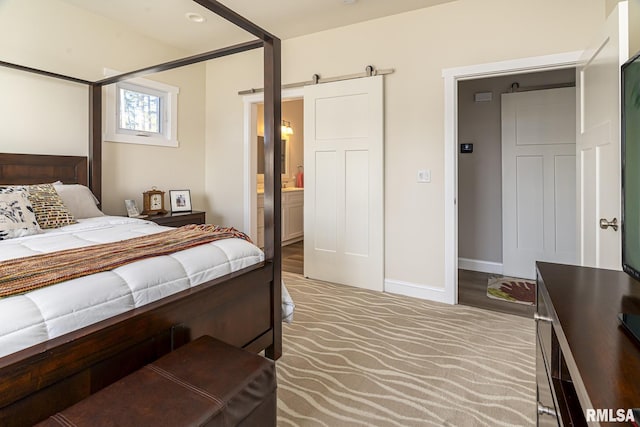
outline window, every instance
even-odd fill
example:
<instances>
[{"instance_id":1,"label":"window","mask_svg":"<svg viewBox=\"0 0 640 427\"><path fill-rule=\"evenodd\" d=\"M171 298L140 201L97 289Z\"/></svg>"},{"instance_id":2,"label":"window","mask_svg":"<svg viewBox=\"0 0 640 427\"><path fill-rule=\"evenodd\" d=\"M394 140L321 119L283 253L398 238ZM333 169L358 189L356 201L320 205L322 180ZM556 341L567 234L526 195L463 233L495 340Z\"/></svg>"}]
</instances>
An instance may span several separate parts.
<instances>
[{"instance_id":1,"label":"window","mask_svg":"<svg viewBox=\"0 0 640 427\"><path fill-rule=\"evenodd\" d=\"M178 88L147 79L137 78L107 86L106 131L105 137L106 141L177 147L177 102ZM111 71L105 71L110 75L119 74Z\"/></svg>"},{"instance_id":2,"label":"window","mask_svg":"<svg viewBox=\"0 0 640 427\"><path fill-rule=\"evenodd\" d=\"M127 84L117 84L117 89L118 97L117 101L118 105L118 133L129 133L136 134L140 133L161 135L161 125L164 115L162 110L162 106L166 101L166 97L162 92L152 93L156 91L147 90L143 87Z\"/></svg>"}]
</instances>

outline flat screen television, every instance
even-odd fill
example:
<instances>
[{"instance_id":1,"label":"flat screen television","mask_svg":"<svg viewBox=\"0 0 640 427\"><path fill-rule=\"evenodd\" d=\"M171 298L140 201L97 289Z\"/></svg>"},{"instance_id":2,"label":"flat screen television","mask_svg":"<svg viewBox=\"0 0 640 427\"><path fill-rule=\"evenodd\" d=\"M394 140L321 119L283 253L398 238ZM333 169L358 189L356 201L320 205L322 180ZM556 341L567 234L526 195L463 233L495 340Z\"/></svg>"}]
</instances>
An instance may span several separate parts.
<instances>
[{"instance_id":1,"label":"flat screen television","mask_svg":"<svg viewBox=\"0 0 640 427\"><path fill-rule=\"evenodd\" d=\"M622 218L622 266L624 271L635 279L640 281L640 53L638 53L621 67L621 126ZM640 341L640 316L635 314L628 314L622 313L619 317L622 324L636 339Z\"/></svg>"},{"instance_id":2,"label":"flat screen television","mask_svg":"<svg viewBox=\"0 0 640 427\"><path fill-rule=\"evenodd\" d=\"M621 95L622 119L621 123L622 175L622 256L623 270L636 279L640 280L640 53L628 61L622 66Z\"/></svg>"}]
</instances>

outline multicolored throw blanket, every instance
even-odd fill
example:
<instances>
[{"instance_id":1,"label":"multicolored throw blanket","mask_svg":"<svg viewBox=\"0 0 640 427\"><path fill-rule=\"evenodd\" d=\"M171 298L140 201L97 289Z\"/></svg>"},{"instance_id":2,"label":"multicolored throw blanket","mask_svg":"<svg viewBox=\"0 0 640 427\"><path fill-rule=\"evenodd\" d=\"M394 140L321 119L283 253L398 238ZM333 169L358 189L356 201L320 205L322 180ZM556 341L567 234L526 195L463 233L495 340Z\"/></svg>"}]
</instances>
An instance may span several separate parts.
<instances>
[{"instance_id":1,"label":"multicolored throw blanket","mask_svg":"<svg viewBox=\"0 0 640 427\"><path fill-rule=\"evenodd\" d=\"M71 249L9 260L0 262L0 298L22 293L91 274L111 270L120 266L151 257L166 255L218 240L230 238L240 238L252 242L247 235L231 227L224 228L213 225L187 225L179 228L155 234L109 243Z\"/></svg>"}]
</instances>

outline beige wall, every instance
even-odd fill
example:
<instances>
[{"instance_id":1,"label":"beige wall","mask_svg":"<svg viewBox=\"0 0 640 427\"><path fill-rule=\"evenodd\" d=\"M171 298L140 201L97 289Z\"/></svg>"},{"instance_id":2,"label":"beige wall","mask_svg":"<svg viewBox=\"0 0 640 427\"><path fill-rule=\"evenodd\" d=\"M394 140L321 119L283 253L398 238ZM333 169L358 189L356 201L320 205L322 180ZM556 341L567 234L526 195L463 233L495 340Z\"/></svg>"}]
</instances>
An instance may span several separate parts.
<instances>
[{"instance_id":1,"label":"beige wall","mask_svg":"<svg viewBox=\"0 0 640 427\"><path fill-rule=\"evenodd\" d=\"M106 20L56 0L6 0L0 3L0 59L90 79L100 79L105 67L124 71L162 62L170 58L185 56L185 53L158 43ZM201 64L148 77L179 87L178 128L179 149L105 142L103 146L103 211L112 214L125 214L123 199L134 198L141 209L142 192L155 186L162 190L190 188L195 209L204 209L206 204L204 189L204 162L205 94L203 89L206 65ZM86 155L88 150L88 91L84 85L69 83L16 71L0 68L0 152Z\"/></svg>"},{"instance_id":2,"label":"beige wall","mask_svg":"<svg viewBox=\"0 0 640 427\"><path fill-rule=\"evenodd\" d=\"M437 287L444 287L444 215L443 90L442 69L452 67L579 50L584 49L604 20L602 0L544 0L533 2L518 0L460 0L456 2L283 41L282 83L309 80L315 72L327 77L363 71L366 65L372 64L379 68L395 68L396 72L385 79L385 277L390 280ZM213 62L207 66L207 157L206 188L211 197L210 208L223 223L241 226L243 214L243 102L237 91L262 86L262 52L251 52ZM432 169L431 184L417 184L416 171L424 168Z\"/></svg>"},{"instance_id":3,"label":"beige wall","mask_svg":"<svg viewBox=\"0 0 640 427\"><path fill-rule=\"evenodd\" d=\"M172 189L189 189L191 194L193 210L205 210L207 199L204 188L204 142L205 116L204 112L205 98L203 83L205 72L205 64L199 64L154 75L153 79L179 87L180 91L178 98L178 148L107 142L103 143L103 195L105 212L125 215L124 198L132 198L137 200L138 206L142 208L142 192L148 190L153 186L167 192L165 199L165 207L170 211L168 191Z\"/></svg>"},{"instance_id":4,"label":"beige wall","mask_svg":"<svg viewBox=\"0 0 640 427\"><path fill-rule=\"evenodd\" d=\"M88 89L83 85L55 80L50 78L37 76L14 70L0 68L0 142L0 151L14 153L74 155L88 155Z\"/></svg>"},{"instance_id":5,"label":"beige wall","mask_svg":"<svg viewBox=\"0 0 640 427\"><path fill-rule=\"evenodd\" d=\"M575 69L570 69L465 81L460 82L458 86L458 143L474 143L474 153L461 154L458 148L458 257L474 260L502 263L502 204L501 143L501 93L507 93L513 83L517 82L522 88L527 87L563 83L575 83ZM493 97L492 102L475 102L474 94L479 92L491 92Z\"/></svg>"}]
</instances>

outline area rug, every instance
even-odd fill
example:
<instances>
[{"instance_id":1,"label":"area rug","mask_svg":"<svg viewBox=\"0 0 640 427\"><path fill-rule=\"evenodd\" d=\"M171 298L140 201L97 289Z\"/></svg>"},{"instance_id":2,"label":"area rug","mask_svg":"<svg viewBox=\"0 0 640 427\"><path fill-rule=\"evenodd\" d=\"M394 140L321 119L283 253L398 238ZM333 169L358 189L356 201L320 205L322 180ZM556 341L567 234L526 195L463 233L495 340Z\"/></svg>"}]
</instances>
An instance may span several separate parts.
<instances>
[{"instance_id":1,"label":"area rug","mask_svg":"<svg viewBox=\"0 0 640 427\"><path fill-rule=\"evenodd\" d=\"M521 304L530 305L535 305L535 295L536 283L531 280L509 277L492 277L488 279L487 294L488 297L494 299Z\"/></svg>"}]
</instances>

